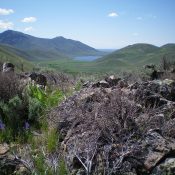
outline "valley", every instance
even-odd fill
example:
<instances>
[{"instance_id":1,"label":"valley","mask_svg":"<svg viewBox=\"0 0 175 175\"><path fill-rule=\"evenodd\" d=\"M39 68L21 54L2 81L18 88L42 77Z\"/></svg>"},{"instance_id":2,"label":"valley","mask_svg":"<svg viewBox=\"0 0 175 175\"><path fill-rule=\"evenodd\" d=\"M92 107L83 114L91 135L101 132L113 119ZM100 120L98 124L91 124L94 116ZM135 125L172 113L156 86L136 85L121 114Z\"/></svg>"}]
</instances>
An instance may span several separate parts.
<instances>
[{"instance_id":1,"label":"valley","mask_svg":"<svg viewBox=\"0 0 175 175\"><path fill-rule=\"evenodd\" d=\"M39 68L48 68L57 71L62 71L75 74L80 73L94 74L102 73L126 71L131 71L136 70L142 66L146 64L157 64L164 57L171 61L175 60L175 44L167 44L163 46L159 47L153 45L140 43L131 45L115 51L111 50L98 50L77 41L70 40L63 37L57 37L53 39L42 39L38 38L18 32L12 31L7 31L0 34L0 43L3 48L10 53L10 57L6 57L2 55L2 51L0 52L1 54L0 60L7 61L14 56L16 56L23 60L23 65L29 64L31 65L37 63L39 66ZM30 68L33 66L29 66ZM19 62L18 65L19 68Z\"/></svg>"}]
</instances>

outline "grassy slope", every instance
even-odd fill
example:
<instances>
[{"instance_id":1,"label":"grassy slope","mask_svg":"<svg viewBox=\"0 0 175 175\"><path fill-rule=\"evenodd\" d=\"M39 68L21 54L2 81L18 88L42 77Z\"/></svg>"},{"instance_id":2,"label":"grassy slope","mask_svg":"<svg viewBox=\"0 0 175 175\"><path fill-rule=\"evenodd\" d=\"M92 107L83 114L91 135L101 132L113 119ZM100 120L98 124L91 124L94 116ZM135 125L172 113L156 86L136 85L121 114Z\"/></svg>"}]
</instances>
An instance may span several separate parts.
<instances>
[{"instance_id":1,"label":"grassy slope","mask_svg":"<svg viewBox=\"0 0 175 175\"><path fill-rule=\"evenodd\" d=\"M69 59L64 59L52 61L38 61L33 64L38 65L42 67L46 67L54 69L58 71L62 71L70 73L88 73L92 74L97 73L104 73L124 71L133 70L138 67L140 67L146 64L155 63L153 64L158 64L163 56L166 56L168 59L175 60L175 44L168 44L161 47L160 48L152 45L146 44L137 44L129 46L128 46L103 57L95 61L91 62L76 61ZM25 70L31 69L32 65L28 62L26 61L21 57L25 57L25 53L22 52L17 49L15 49L12 47L6 46L2 46L1 44L0 49L0 62L9 61L18 66L16 67L20 70L21 62L23 62L25 66ZM46 53L42 53L40 54L44 54Z\"/></svg>"},{"instance_id":2,"label":"grassy slope","mask_svg":"<svg viewBox=\"0 0 175 175\"><path fill-rule=\"evenodd\" d=\"M21 69L23 63L24 69L25 71L32 70L32 69L34 66L34 65L26 60L20 56L18 55L20 54L18 50L8 46L2 45L0 45L0 61L1 63L5 62L9 62L13 63L16 67L17 72L18 71L22 70Z\"/></svg>"},{"instance_id":3,"label":"grassy slope","mask_svg":"<svg viewBox=\"0 0 175 175\"><path fill-rule=\"evenodd\" d=\"M128 46L124 48L114 52L102 58L97 60L96 62L100 63L102 65L111 65L120 60L122 62L127 64L132 69L139 66L143 66L143 65L152 63L156 64L160 63L160 61L164 56L168 59L173 60L175 61L175 44L168 44L161 47L157 47L152 45L146 44L133 44L135 45ZM120 65L115 65L118 66Z\"/></svg>"},{"instance_id":4,"label":"grassy slope","mask_svg":"<svg viewBox=\"0 0 175 175\"><path fill-rule=\"evenodd\" d=\"M147 44L133 44L135 45L128 46L122 49L116 51L97 60L92 62L85 62L69 60L65 60L50 62L42 62L41 65L42 65L53 68L57 70L69 72L73 73L77 72L96 73L116 72L120 71L133 70L137 67L140 67L146 64L155 63L153 64L158 64L163 56L166 56L168 59L175 60L175 44L168 44L159 48L155 46Z\"/></svg>"}]
</instances>

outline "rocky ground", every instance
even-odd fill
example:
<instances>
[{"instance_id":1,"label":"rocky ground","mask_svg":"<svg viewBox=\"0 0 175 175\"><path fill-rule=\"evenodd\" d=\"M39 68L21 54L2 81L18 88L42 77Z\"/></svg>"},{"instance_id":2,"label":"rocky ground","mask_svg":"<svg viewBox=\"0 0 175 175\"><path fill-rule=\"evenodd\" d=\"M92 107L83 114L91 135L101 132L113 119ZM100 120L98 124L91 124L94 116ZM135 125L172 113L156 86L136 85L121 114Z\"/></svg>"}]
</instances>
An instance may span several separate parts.
<instances>
[{"instance_id":1,"label":"rocky ground","mask_svg":"<svg viewBox=\"0 0 175 175\"><path fill-rule=\"evenodd\" d=\"M138 82L130 85L127 81L111 76L103 80L95 83L89 82L85 83L80 91L76 92L57 107L48 112L48 119L49 127L57 129L59 135L59 143L61 144L59 152L63 155L70 174L75 175L93 174L98 175L129 174L135 175L152 174L150 175L175 174L175 131L174 127L175 123L175 81L169 79ZM28 166L24 156L22 160L19 155L15 155L10 150L11 145L4 144L0 144L0 167L4 168L7 166L11 168L18 169L18 171L27 171Z\"/></svg>"},{"instance_id":2,"label":"rocky ground","mask_svg":"<svg viewBox=\"0 0 175 175\"><path fill-rule=\"evenodd\" d=\"M71 174L146 174L175 174L175 131L174 127L175 121L175 101L175 82L167 79L163 80L157 80L141 82L128 85L128 83L112 76L107 79L96 83L91 83L87 82L82 90L69 98L59 106L51 111L48 118L50 126L57 128L61 134L62 147L67 165Z\"/></svg>"}]
</instances>

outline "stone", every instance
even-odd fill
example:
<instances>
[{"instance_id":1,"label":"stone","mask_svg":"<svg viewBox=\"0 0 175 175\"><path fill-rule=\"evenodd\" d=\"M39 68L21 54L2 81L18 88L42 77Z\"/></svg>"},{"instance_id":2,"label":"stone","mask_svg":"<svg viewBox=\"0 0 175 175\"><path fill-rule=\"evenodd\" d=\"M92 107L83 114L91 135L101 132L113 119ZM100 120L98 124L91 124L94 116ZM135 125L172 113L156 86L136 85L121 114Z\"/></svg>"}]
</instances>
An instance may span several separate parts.
<instances>
[{"instance_id":1,"label":"stone","mask_svg":"<svg viewBox=\"0 0 175 175\"><path fill-rule=\"evenodd\" d=\"M82 87L85 88L91 87L89 86L91 85L90 81L86 81L88 82L83 83Z\"/></svg>"},{"instance_id":2,"label":"stone","mask_svg":"<svg viewBox=\"0 0 175 175\"><path fill-rule=\"evenodd\" d=\"M165 156L165 153L157 152L152 152L148 154L147 157L146 162L145 160L144 165L147 171L148 170L149 171L153 169L151 168L154 168L159 161Z\"/></svg>"},{"instance_id":3,"label":"stone","mask_svg":"<svg viewBox=\"0 0 175 175\"><path fill-rule=\"evenodd\" d=\"M140 83L136 82L134 83L129 86L130 90L137 89L138 89L139 85L139 84Z\"/></svg>"},{"instance_id":4,"label":"stone","mask_svg":"<svg viewBox=\"0 0 175 175\"><path fill-rule=\"evenodd\" d=\"M166 158L168 159L164 159L166 160L162 162L155 167L152 172L151 175L155 175L155 174L157 175L168 174L172 175L170 174L175 174L175 158Z\"/></svg>"},{"instance_id":5,"label":"stone","mask_svg":"<svg viewBox=\"0 0 175 175\"><path fill-rule=\"evenodd\" d=\"M111 87L110 86L109 83L104 80L103 80L98 83L100 83L100 87L107 88Z\"/></svg>"},{"instance_id":6,"label":"stone","mask_svg":"<svg viewBox=\"0 0 175 175\"><path fill-rule=\"evenodd\" d=\"M99 87L105 88L109 88L110 87L109 83L104 80L102 80L98 82L93 84L92 85L93 88L101 88Z\"/></svg>"},{"instance_id":7,"label":"stone","mask_svg":"<svg viewBox=\"0 0 175 175\"><path fill-rule=\"evenodd\" d=\"M14 72L14 70L15 66L11 63L4 63L3 66L3 72L6 73L10 72Z\"/></svg>"},{"instance_id":8,"label":"stone","mask_svg":"<svg viewBox=\"0 0 175 175\"><path fill-rule=\"evenodd\" d=\"M0 155L4 155L5 154L10 150L9 145L8 145L4 143L5 144L0 144Z\"/></svg>"},{"instance_id":9,"label":"stone","mask_svg":"<svg viewBox=\"0 0 175 175\"><path fill-rule=\"evenodd\" d=\"M120 80L118 83L118 87L123 88L124 88L128 87L128 83L124 80Z\"/></svg>"},{"instance_id":10,"label":"stone","mask_svg":"<svg viewBox=\"0 0 175 175\"><path fill-rule=\"evenodd\" d=\"M47 78L42 74L37 73L33 72L29 74L29 76L31 79L32 80L37 84L42 86L46 86L47 84Z\"/></svg>"},{"instance_id":11,"label":"stone","mask_svg":"<svg viewBox=\"0 0 175 175\"><path fill-rule=\"evenodd\" d=\"M106 82L108 82L110 87L116 86L121 79L122 78L117 78L113 75L110 76L106 78L105 79Z\"/></svg>"}]
</instances>

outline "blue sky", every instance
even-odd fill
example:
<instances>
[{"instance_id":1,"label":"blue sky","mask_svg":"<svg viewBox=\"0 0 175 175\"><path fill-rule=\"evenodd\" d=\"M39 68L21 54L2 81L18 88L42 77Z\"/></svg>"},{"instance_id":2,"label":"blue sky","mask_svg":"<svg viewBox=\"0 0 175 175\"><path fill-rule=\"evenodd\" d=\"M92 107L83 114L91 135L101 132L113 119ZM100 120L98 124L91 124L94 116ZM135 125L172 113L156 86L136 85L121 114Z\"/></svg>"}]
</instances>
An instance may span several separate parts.
<instances>
[{"instance_id":1,"label":"blue sky","mask_svg":"<svg viewBox=\"0 0 175 175\"><path fill-rule=\"evenodd\" d=\"M168 43L175 43L175 0L0 0L0 33L8 29L12 29L33 35L38 37L51 38L58 36L63 36L67 38L78 40L96 48L112 48L114 49L123 47L130 44L139 43L147 43L154 44L159 46Z\"/></svg>"}]
</instances>

